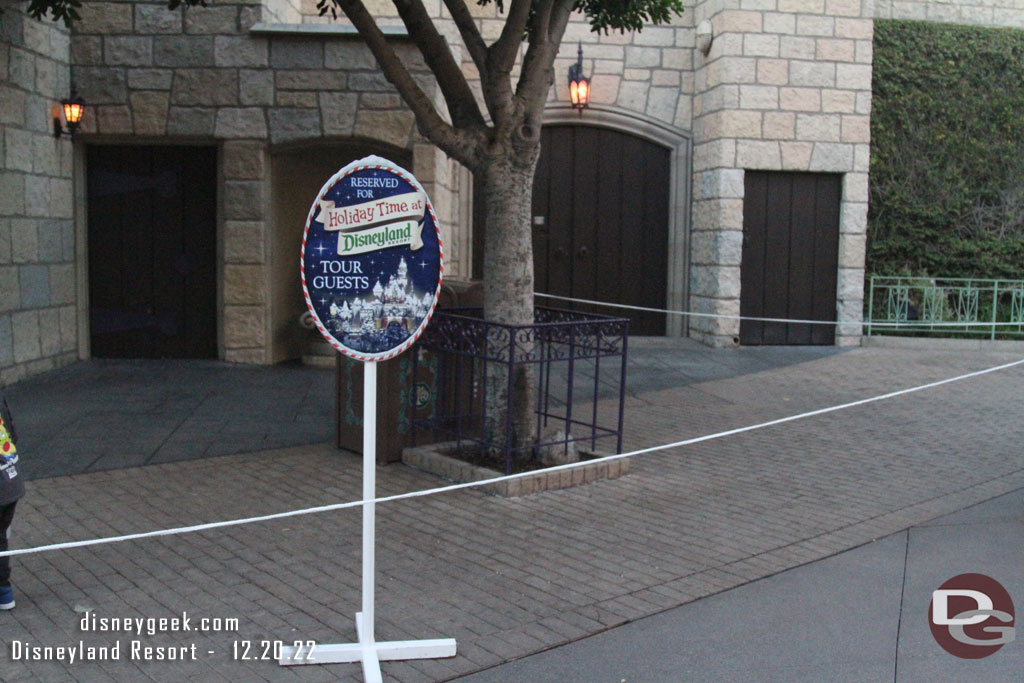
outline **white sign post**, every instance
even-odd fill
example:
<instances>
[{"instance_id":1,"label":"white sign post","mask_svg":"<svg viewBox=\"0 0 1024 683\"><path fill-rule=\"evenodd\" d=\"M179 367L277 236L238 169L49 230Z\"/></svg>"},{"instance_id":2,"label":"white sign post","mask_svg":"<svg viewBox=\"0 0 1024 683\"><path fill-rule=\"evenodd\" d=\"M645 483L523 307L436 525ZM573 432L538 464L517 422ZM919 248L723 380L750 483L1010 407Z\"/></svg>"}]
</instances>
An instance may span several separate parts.
<instances>
[{"instance_id":1,"label":"white sign post","mask_svg":"<svg viewBox=\"0 0 1024 683\"><path fill-rule=\"evenodd\" d=\"M377 361L391 358L409 348L425 327L435 307L441 279L441 247L434 213L424 190L410 173L379 157L370 157L351 163L327 181L309 213L304 234L301 267L305 299L320 332L340 352L364 363L362 491L362 611L355 615L357 643L284 646L278 664L289 665L361 662L366 683L382 682L380 661L454 657L457 642L450 638L429 640L377 642L375 631L375 504L377 388Z\"/></svg>"}]
</instances>

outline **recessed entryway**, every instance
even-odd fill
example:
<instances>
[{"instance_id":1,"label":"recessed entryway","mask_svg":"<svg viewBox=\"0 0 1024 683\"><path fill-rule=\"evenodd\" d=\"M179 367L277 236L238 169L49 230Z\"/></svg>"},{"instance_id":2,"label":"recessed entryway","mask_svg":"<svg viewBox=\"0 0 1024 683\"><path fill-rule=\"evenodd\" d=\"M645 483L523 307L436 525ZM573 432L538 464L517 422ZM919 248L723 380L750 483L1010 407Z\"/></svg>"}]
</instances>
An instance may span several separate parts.
<instances>
[{"instance_id":1,"label":"recessed entryway","mask_svg":"<svg viewBox=\"0 0 1024 683\"><path fill-rule=\"evenodd\" d=\"M217 252L217 151L215 147L90 145L86 149L88 216L88 283L91 356L113 358L215 358L217 354Z\"/></svg>"}]
</instances>

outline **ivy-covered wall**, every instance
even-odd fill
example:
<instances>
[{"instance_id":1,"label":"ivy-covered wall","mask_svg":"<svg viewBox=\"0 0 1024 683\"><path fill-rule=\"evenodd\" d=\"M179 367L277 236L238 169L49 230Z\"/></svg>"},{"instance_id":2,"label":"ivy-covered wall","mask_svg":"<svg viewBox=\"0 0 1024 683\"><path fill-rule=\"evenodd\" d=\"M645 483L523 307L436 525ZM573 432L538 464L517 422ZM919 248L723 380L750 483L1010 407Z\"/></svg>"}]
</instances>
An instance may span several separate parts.
<instances>
[{"instance_id":1,"label":"ivy-covered wall","mask_svg":"<svg viewBox=\"0 0 1024 683\"><path fill-rule=\"evenodd\" d=\"M875 20L874 67L871 131L871 184L868 234L867 273L963 277L1024 277L1024 30L997 29L897 20Z\"/></svg>"}]
</instances>

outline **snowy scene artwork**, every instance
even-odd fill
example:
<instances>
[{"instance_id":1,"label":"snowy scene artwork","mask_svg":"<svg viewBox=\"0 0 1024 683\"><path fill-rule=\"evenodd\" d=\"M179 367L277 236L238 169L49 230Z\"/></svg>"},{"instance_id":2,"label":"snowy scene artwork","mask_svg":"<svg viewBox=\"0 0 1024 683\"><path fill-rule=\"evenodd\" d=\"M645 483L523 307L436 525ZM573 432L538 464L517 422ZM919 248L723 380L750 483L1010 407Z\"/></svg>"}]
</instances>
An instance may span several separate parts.
<instances>
[{"instance_id":1,"label":"snowy scene artwork","mask_svg":"<svg viewBox=\"0 0 1024 683\"><path fill-rule=\"evenodd\" d=\"M370 156L345 166L325 183L309 211L304 233L301 261L304 296L319 330L336 349L360 361L374 361L388 359L407 349L417 339L433 312L442 281L442 253L437 222L428 197L413 175L382 157Z\"/></svg>"}]
</instances>

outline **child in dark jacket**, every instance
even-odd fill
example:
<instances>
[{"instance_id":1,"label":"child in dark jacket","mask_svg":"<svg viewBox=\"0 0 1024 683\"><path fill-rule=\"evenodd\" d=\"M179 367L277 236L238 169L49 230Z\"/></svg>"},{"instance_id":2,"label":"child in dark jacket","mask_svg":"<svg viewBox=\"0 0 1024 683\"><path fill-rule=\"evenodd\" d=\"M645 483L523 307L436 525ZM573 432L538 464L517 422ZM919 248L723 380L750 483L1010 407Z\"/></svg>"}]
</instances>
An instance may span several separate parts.
<instances>
[{"instance_id":1,"label":"child in dark jacket","mask_svg":"<svg viewBox=\"0 0 1024 683\"><path fill-rule=\"evenodd\" d=\"M10 411L5 398L0 391L0 552L8 550L7 533L13 519L16 503L25 494L24 481L17 470L18 456L16 445L16 433ZM15 606L13 591L10 584L10 563L8 557L0 557L0 610L9 610Z\"/></svg>"}]
</instances>

